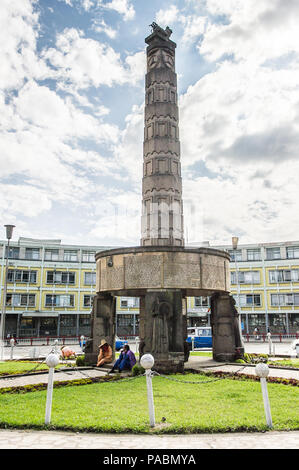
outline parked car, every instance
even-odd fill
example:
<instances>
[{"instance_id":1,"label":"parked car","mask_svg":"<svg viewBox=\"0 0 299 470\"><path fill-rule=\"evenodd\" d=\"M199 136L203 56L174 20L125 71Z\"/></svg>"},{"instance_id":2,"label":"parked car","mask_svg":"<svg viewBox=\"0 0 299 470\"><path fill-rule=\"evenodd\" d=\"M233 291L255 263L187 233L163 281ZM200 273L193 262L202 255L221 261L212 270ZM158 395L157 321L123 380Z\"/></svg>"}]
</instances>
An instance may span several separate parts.
<instances>
[{"instance_id":1,"label":"parked car","mask_svg":"<svg viewBox=\"0 0 299 470\"><path fill-rule=\"evenodd\" d=\"M126 340L121 340L120 338L116 337L115 350L118 351L126 344L128 344L128 341Z\"/></svg>"},{"instance_id":2,"label":"parked car","mask_svg":"<svg viewBox=\"0 0 299 470\"><path fill-rule=\"evenodd\" d=\"M187 330L188 336L186 341L192 344L192 340L194 339L194 348L211 348L212 346L212 331L211 327L191 327L187 328Z\"/></svg>"}]
</instances>

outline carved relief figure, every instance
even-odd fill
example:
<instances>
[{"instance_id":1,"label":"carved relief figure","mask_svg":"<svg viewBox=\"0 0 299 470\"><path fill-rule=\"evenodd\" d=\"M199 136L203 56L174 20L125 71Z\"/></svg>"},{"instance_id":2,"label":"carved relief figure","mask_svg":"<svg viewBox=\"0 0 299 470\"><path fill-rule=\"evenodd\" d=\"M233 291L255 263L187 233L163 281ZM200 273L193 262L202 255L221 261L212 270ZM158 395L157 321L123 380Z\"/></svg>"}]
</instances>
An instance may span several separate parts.
<instances>
[{"instance_id":1,"label":"carved relief figure","mask_svg":"<svg viewBox=\"0 0 299 470\"><path fill-rule=\"evenodd\" d=\"M158 49L154 51L148 56L148 69L150 70L164 66L174 71L175 68L174 63L174 58L170 53L166 51L161 49Z\"/></svg>"},{"instance_id":2,"label":"carved relief figure","mask_svg":"<svg viewBox=\"0 0 299 470\"><path fill-rule=\"evenodd\" d=\"M174 59L172 55L167 52L163 50L162 51L162 61L164 65L174 71Z\"/></svg>"},{"instance_id":3,"label":"carved relief figure","mask_svg":"<svg viewBox=\"0 0 299 470\"><path fill-rule=\"evenodd\" d=\"M233 312L234 319L233 320L233 324L235 339L235 343L237 348L244 348L244 346L240 329L239 319L239 315L237 310L235 306L236 303L234 298L231 296L230 295L230 300L231 308Z\"/></svg>"},{"instance_id":4,"label":"carved relief figure","mask_svg":"<svg viewBox=\"0 0 299 470\"><path fill-rule=\"evenodd\" d=\"M164 301L162 301L158 298L154 301L152 309L153 321L152 346L152 353L169 353L170 339L171 328L169 322L173 315L173 309L171 303Z\"/></svg>"}]
</instances>

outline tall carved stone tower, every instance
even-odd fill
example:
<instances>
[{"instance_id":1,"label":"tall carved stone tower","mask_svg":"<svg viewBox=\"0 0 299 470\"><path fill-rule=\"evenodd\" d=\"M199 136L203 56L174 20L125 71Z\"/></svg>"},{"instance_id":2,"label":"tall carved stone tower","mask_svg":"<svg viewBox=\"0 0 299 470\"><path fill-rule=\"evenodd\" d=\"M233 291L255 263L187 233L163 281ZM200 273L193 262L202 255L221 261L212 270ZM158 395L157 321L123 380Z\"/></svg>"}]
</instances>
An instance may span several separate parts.
<instances>
[{"instance_id":1,"label":"tall carved stone tower","mask_svg":"<svg viewBox=\"0 0 299 470\"><path fill-rule=\"evenodd\" d=\"M168 27L164 30L155 23L152 23L152 33L144 40L148 44L147 51L147 69L145 91L144 157L142 188L143 199L142 204L142 223L141 246L148 246L152 245L161 246L184 246L183 222L182 183L181 175L179 129L179 121L177 99L177 77L175 71L175 52L176 44L169 39L172 32Z\"/></svg>"},{"instance_id":2,"label":"tall carved stone tower","mask_svg":"<svg viewBox=\"0 0 299 470\"><path fill-rule=\"evenodd\" d=\"M186 298L196 296L212 296L211 307L211 318L213 333L213 359L221 361L232 361L244 353L239 329L238 314L230 295L229 254L223 251L207 248L184 248L183 223L182 188L180 165L180 146L178 128L177 83L175 69L175 43L170 40L171 31L168 27L164 30L153 22L152 34L145 39L148 45L147 54L144 153L142 231L141 246L100 251L96 255L97 274L96 279L96 295L93 302L92 317L92 336L85 350L86 361L90 364L96 364L101 341L105 339L114 349L116 329L116 296L140 297L139 326L139 355L150 353L154 356L156 370L163 372L184 372L184 362L188 360Z\"/></svg>"}]
</instances>

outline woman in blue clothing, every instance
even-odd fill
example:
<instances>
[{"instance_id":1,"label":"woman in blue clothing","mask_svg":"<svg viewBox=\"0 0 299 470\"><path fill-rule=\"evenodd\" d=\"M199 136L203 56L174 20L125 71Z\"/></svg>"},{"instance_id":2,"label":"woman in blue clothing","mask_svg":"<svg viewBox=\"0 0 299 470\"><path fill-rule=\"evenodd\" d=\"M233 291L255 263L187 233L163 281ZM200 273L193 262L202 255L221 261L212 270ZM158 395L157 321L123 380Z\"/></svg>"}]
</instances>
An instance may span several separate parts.
<instances>
[{"instance_id":1,"label":"woman in blue clothing","mask_svg":"<svg viewBox=\"0 0 299 470\"><path fill-rule=\"evenodd\" d=\"M110 371L110 373L115 371L115 369L118 369L119 371L120 372L124 370L131 370L132 368L136 363L136 359L134 354L130 349L129 345L126 344L121 352L119 357Z\"/></svg>"}]
</instances>

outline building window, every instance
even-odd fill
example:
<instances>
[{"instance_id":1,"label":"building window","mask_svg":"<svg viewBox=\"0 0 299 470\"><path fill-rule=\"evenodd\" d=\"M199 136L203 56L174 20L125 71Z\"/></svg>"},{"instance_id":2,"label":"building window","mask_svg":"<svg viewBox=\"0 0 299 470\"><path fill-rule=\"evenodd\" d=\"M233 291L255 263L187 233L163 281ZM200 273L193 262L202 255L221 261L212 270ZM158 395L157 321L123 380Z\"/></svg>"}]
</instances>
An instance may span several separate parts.
<instances>
[{"instance_id":1,"label":"building window","mask_svg":"<svg viewBox=\"0 0 299 470\"><path fill-rule=\"evenodd\" d=\"M71 272L51 271L47 271L47 281L45 282L52 284L75 284L75 272Z\"/></svg>"},{"instance_id":2,"label":"building window","mask_svg":"<svg viewBox=\"0 0 299 470\"><path fill-rule=\"evenodd\" d=\"M8 282L27 283L36 283L37 279L37 271L23 270L9 270L8 273L8 279L7 277Z\"/></svg>"},{"instance_id":3,"label":"building window","mask_svg":"<svg viewBox=\"0 0 299 470\"><path fill-rule=\"evenodd\" d=\"M231 272L231 284L237 284L236 279L238 276L238 283L241 284L260 284L260 272L258 271L238 271L238 275L236 277L236 271L232 271L234 272Z\"/></svg>"},{"instance_id":4,"label":"building window","mask_svg":"<svg viewBox=\"0 0 299 470\"><path fill-rule=\"evenodd\" d=\"M59 250L57 249L46 249L45 252L45 260L48 261L58 261L59 257Z\"/></svg>"},{"instance_id":5,"label":"building window","mask_svg":"<svg viewBox=\"0 0 299 470\"><path fill-rule=\"evenodd\" d=\"M46 297L45 306L48 307L73 307L74 305L74 295L65 295L67 294L57 295L47 294Z\"/></svg>"},{"instance_id":6,"label":"building window","mask_svg":"<svg viewBox=\"0 0 299 470\"><path fill-rule=\"evenodd\" d=\"M84 295L83 302L83 306L87 308L88 307L92 307L93 299L94 296L92 295Z\"/></svg>"},{"instance_id":7,"label":"building window","mask_svg":"<svg viewBox=\"0 0 299 470\"><path fill-rule=\"evenodd\" d=\"M271 294L271 305L274 306L289 306L293 305L295 306L299 306L299 292L298 294L294 293L287 293L285 294Z\"/></svg>"},{"instance_id":8,"label":"building window","mask_svg":"<svg viewBox=\"0 0 299 470\"><path fill-rule=\"evenodd\" d=\"M242 251L240 250L228 250L228 252L231 258L231 261L242 261Z\"/></svg>"},{"instance_id":9,"label":"building window","mask_svg":"<svg viewBox=\"0 0 299 470\"><path fill-rule=\"evenodd\" d=\"M295 258L299 258L299 246L295 247L287 247L287 258L291 259Z\"/></svg>"},{"instance_id":10,"label":"building window","mask_svg":"<svg viewBox=\"0 0 299 470\"><path fill-rule=\"evenodd\" d=\"M7 306L16 307L34 307L35 305L35 294L26 294L8 293L6 297L6 304Z\"/></svg>"},{"instance_id":11,"label":"building window","mask_svg":"<svg viewBox=\"0 0 299 470\"><path fill-rule=\"evenodd\" d=\"M139 306L139 298L135 297L122 297L120 301L120 307L123 308L138 308Z\"/></svg>"},{"instance_id":12,"label":"building window","mask_svg":"<svg viewBox=\"0 0 299 470\"><path fill-rule=\"evenodd\" d=\"M78 260L77 251L75 250L64 250L64 261L76 261Z\"/></svg>"},{"instance_id":13,"label":"building window","mask_svg":"<svg viewBox=\"0 0 299 470\"><path fill-rule=\"evenodd\" d=\"M195 307L209 307L210 305L209 301L209 297L203 296L199 296L201 297L195 297Z\"/></svg>"},{"instance_id":14,"label":"building window","mask_svg":"<svg viewBox=\"0 0 299 470\"><path fill-rule=\"evenodd\" d=\"M235 295L233 295L233 296L238 306L238 296L240 300L240 307L245 307L260 306L261 304L260 294L240 294L239 296Z\"/></svg>"},{"instance_id":15,"label":"building window","mask_svg":"<svg viewBox=\"0 0 299 470\"><path fill-rule=\"evenodd\" d=\"M266 252L267 260L281 259L280 247L275 247L273 248L266 248Z\"/></svg>"},{"instance_id":16,"label":"building window","mask_svg":"<svg viewBox=\"0 0 299 470\"><path fill-rule=\"evenodd\" d=\"M279 270L273 270L269 271L269 281L270 283L291 282L299 282L299 269L285 270L287 269L281 270L283 269Z\"/></svg>"},{"instance_id":17,"label":"building window","mask_svg":"<svg viewBox=\"0 0 299 470\"><path fill-rule=\"evenodd\" d=\"M85 272L84 275L84 284L87 285L95 285L96 283L96 273L94 272Z\"/></svg>"},{"instance_id":18,"label":"building window","mask_svg":"<svg viewBox=\"0 0 299 470\"><path fill-rule=\"evenodd\" d=\"M60 326L63 327L75 327L76 325L76 316L74 315L61 315L60 318Z\"/></svg>"},{"instance_id":19,"label":"building window","mask_svg":"<svg viewBox=\"0 0 299 470\"><path fill-rule=\"evenodd\" d=\"M89 327L91 322L90 316L88 315L81 315L79 319L79 327Z\"/></svg>"},{"instance_id":20,"label":"building window","mask_svg":"<svg viewBox=\"0 0 299 470\"><path fill-rule=\"evenodd\" d=\"M30 260L39 260L40 258L40 249L38 248L26 248L25 251L25 259Z\"/></svg>"},{"instance_id":21,"label":"building window","mask_svg":"<svg viewBox=\"0 0 299 470\"><path fill-rule=\"evenodd\" d=\"M93 251L82 251L82 262L95 262L95 254L97 254Z\"/></svg>"},{"instance_id":22,"label":"building window","mask_svg":"<svg viewBox=\"0 0 299 470\"><path fill-rule=\"evenodd\" d=\"M261 254L260 249L247 249L247 260L250 261L256 261L261 260Z\"/></svg>"},{"instance_id":23,"label":"building window","mask_svg":"<svg viewBox=\"0 0 299 470\"><path fill-rule=\"evenodd\" d=\"M19 247L9 247L8 252L7 254L7 246L6 248L6 252L5 256L9 258L10 259L18 259L19 257Z\"/></svg>"}]
</instances>

